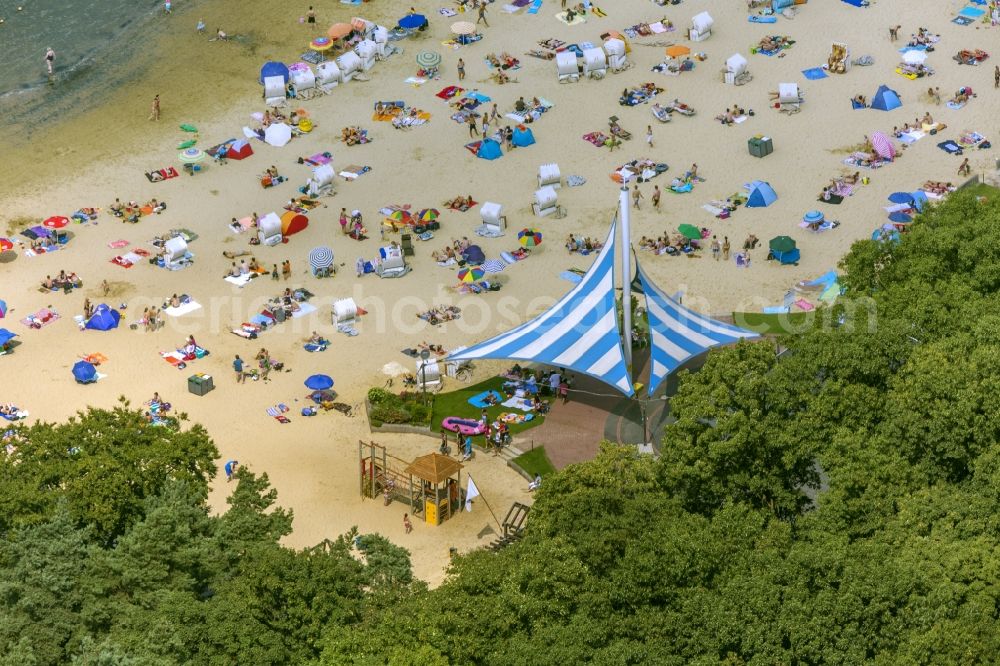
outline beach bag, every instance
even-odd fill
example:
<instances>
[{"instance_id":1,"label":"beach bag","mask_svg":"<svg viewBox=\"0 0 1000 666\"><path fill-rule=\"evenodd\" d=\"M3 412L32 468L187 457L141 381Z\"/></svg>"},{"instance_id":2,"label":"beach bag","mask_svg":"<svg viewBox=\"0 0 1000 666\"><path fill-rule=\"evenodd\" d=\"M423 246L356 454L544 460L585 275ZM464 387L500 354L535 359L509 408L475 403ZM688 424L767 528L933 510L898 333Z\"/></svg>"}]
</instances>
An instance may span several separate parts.
<instances>
[{"instance_id":1,"label":"beach bag","mask_svg":"<svg viewBox=\"0 0 1000 666\"><path fill-rule=\"evenodd\" d=\"M301 415L306 417L315 416L317 413L314 407L303 407L301 411Z\"/></svg>"}]
</instances>

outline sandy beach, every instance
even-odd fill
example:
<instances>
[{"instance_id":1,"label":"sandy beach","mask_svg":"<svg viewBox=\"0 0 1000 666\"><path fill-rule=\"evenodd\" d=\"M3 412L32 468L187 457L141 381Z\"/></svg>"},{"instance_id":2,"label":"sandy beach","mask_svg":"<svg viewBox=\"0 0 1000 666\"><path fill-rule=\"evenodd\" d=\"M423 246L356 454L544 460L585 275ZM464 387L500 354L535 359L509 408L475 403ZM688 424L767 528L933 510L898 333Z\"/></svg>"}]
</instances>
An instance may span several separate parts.
<instances>
[{"instance_id":1,"label":"sandy beach","mask_svg":"<svg viewBox=\"0 0 1000 666\"><path fill-rule=\"evenodd\" d=\"M282 504L296 512L291 546L308 546L357 526L363 532L381 532L413 553L415 574L432 583L441 581L450 546L465 550L490 542L497 527L483 506L437 528L417 523L412 534L404 534L401 508L359 498L357 441L375 439L404 459L434 450L435 440L415 435L372 435L363 414L296 417L305 400L304 377L319 372L333 376L341 401L360 406L369 387L385 385L384 364L395 361L413 367L399 351L425 341L450 348L483 340L538 313L572 286L558 275L571 268L585 269L593 258L565 252L567 234L604 238L616 206L619 186L608 175L625 161L646 157L670 165L666 174L639 186L645 197L632 216L633 238L674 232L682 222L705 227L737 248L749 233L763 240L747 269L711 258L668 257L637 251L644 268L666 291L684 293L684 304L702 313L725 314L779 304L791 285L834 268L849 246L883 223L887 194L914 190L927 180L961 182L958 158L935 145L971 130L993 138L993 57L978 66L960 65L951 58L959 49L989 49L997 34L987 25L950 23L963 3L875 3L867 8L814 0L773 24L749 23L743 3L706 0L662 8L646 0L604 0L605 17L588 14L583 24L568 26L556 19L558 3L546 0L537 14L505 13L500 2L489 5L483 40L455 49L446 45L450 23L476 16L441 17L438 3L412 2L431 21L428 31L391 43L400 51L375 64L368 81L353 81L301 104L318 127L280 149L252 140L253 157L153 184L142 175L153 168L177 167L182 122L197 126L199 148L241 136L253 113L264 111L257 71L268 59L292 63L329 24L359 16L391 28L405 11L403 5L377 0L358 6L335 4L319 7L317 29L298 22L307 9L248 0L237 17L219 1L188 7L181 1L138 62L140 79L94 98L94 104L58 124L40 122L13 127L13 144L5 150L0 233L14 239L24 227L86 207L105 208L94 223L69 225L72 241L55 253L27 257L22 249L0 256L0 295L10 309L0 324L19 334L20 345L0 362L5 378L0 398L30 411L32 419L63 420L85 405L110 406L122 395L138 406L156 391L210 432L223 456L268 473ZM466 63L465 87L490 96L504 114L518 98L542 97L555 105L530 127L538 143L487 162L464 149L470 132L435 93L457 82L457 59ZM337 178L336 194L308 213L309 227L277 247L248 246L249 235L229 230L230 219L282 210L312 172L296 158L330 151L335 169L354 164L372 168L354 181ZM678 30L630 40L632 68L602 79L558 84L554 62L525 55L543 39L600 43L600 34L667 17ZM430 241L416 242L411 274L395 281L355 275L355 261L379 252L378 209L394 204L441 209L441 228ZM871 179L838 207L817 203L817 194L832 178L855 172L841 161L867 135L922 118L928 112L948 128L906 146L894 163L861 174ZM454 267L438 267L430 255L454 238L473 237L490 258L517 247L518 229L541 229L545 240L529 257L501 273L502 291L478 296L458 295ZM126 270L109 260L177 227L192 230L193 266L172 272L142 262ZM318 310L247 341L229 333L287 287L308 289ZM465 468L500 515L515 501L531 503L526 482L497 458L481 454ZM536 218L530 209L539 165L553 162L587 183L558 190L565 218ZM230 263L222 252L248 250L266 267L291 261L291 279L259 278L240 290L222 279ZM646 103L626 108L617 102L623 90L649 81L664 89L657 101L682 100L698 114L659 124ZM894 73L902 47L919 26L941 36L927 60L935 75L910 81ZM770 181L779 199L768 208L743 208L719 221L701 206L740 191L750 180ZM458 194L503 204L509 227L503 238L477 239L478 207L462 214L441 205ZM125 325L174 294L189 294L203 306L151 333ZM230 365L235 353L251 360L261 346L287 366L269 382L236 383ZM87 298L124 308L121 327L109 332L79 331L74 321ZM371 118L378 100L401 100L432 115L425 125L400 130ZM875 64L809 81L801 72L825 64L834 40L849 44L852 57L871 55ZM167 209L130 225L106 213L113 199L167 201ZM352 296L369 314L361 318L356 337L344 336L330 322L332 300ZM650 71L674 42L708 57L677 77ZM767 239L784 233L796 238L803 257L796 267L765 261ZM891 112L850 109L854 95L872 96L883 82L899 93L904 106ZM189 334L212 353L179 372L158 353L177 348ZM768 93L784 82L797 82L805 97L799 114L787 115L770 107ZM612 152L580 138L607 126L612 115L634 136ZM81 355L103 353L102 381L85 387L74 382L69 370ZM426 49L443 55L440 78L417 86L404 81L416 73L415 54ZM663 193L659 212L649 203L654 184L665 190L695 162L702 179L689 194ZM333 247L339 274L319 280L309 273L308 253L319 244ZM340 208L361 210L371 234L361 243L342 235L337 222ZM521 60L505 86L490 82L486 54L507 52ZM734 52L747 57L753 80L742 86L724 85L719 71ZM38 292L41 280L62 270L78 273L85 285L71 294ZM462 319L433 328L415 314L439 303L462 307ZM685 38L692 15L704 9L716 19L711 38L694 44ZM959 110L925 100L928 86L939 87L945 101L964 85L978 94ZM762 36L781 34L796 41L778 57L749 53ZM797 227L805 212L818 208L841 226L821 234ZM214 375L216 390L201 397L187 393L187 378L193 371ZM193 29L200 17L245 41L213 42ZM974 174L995 172L993 151L966 150ZM728 128L712 119L734 103L756 114ZM18 321L45 306L62 317L37 331ZM747 140L757 134L772 137L775 152L761 159L748 154ZM371 143L349 147L340 141L341 128L351 125L367 128ZM306 353L301 342L314 330L333 341L324 353ZM265 411L280 401L292 407L292 423L280 426ZM288 181L263 190L258 176L273 164ZM228 487L220 474L211 501L222 512ZM160 94L162 119L148 122L150 101ZM476 365L476 379L487 378L503 365ZM901 23L900 42L890 42L888 27ZM653 148L645 145L646 126L652 126ZM103 279L112 287L107 299L100 292Z\"/></svg>"}]
</instances>

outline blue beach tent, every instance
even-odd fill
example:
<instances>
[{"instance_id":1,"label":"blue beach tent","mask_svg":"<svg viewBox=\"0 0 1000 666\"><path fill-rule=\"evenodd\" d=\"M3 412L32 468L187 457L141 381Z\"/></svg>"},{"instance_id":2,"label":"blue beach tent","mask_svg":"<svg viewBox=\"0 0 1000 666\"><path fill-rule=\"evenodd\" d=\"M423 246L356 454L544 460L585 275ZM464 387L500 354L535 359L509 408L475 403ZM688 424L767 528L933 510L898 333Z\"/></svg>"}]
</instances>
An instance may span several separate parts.
<instances>
[{"instance_id":1,"label":"blue beach tent","mask_svg":"<svg viewBox=\"0 0 1000 666\"><path fill-rule=\"evenodd\" d=\"M512 132L512 137L511 141L514 146L523 147L531 145L535 143L535 139L530 128L524 128L516 127Z\"/></svg>"},{"instance_id":2,"label":"blue beach tent","mask_svg":"<svg viewBox=\"0 0 1000 666\"><path fill-rule=\"evenodd\" d=\"M889 111L901 107L902 103L897 93L885 85L881 85L873 97L870 108L885 111Z\"/></svg>"},{"instance_id":3,"label":"blue beach tent","mask_svg":"<svg viewBox=\"0 0 1000 666\"><path fill-rule=\"evenodd\" d=\"M117 311L112 309L105 304L100 304L86 323L86 328L92 330L105 331L113 329L118 327L121 314Z\"/></svg>"},{"instance_id":4,"label":"blue beach tent","mask_svg":"<svg viewBox=\"0 0 1000 666\"><path fill-rule=\"evenodd\" d=\"M484 139L481 144L477 152L478 157L489 160L493 160L502 156L502 152L499 143L491 139Z\"/></svg>"},{"instance_id":5,"label":"blue beach tent","mask_svg":"<svg viewBox=\"0 0 1000 666\"><path fill-rule=\"evenodd\" d=\"M778 197L775 191L767 182L758 180L751 183L750 188L750 193L746 205L748 207L767 207L776 201Z\"/></svg>"}]
</instances>

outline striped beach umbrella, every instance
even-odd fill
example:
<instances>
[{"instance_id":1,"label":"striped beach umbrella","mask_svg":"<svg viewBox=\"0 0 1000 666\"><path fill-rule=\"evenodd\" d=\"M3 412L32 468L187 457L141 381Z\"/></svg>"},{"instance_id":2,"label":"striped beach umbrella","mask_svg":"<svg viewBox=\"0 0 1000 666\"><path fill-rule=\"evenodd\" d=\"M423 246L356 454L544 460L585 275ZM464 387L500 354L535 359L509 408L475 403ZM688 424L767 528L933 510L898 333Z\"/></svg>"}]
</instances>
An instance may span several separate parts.
<instances>
[{"instance_id":1,"label":"striped beach umbrella","mask_svg":"<svg viewBox=\"0 0 1000 666\"><path fill-rule=\"evenodd\" d=\"M15 247L12 241L6 238L0 238L0 252L6 252L11 250Z\"/></svg>"},{"instance_id":2,"label":"striped beach umbrella","mask_svg":"<svg viewBox=\"0 0 1000 666\"><path fill-rule=\"evenodd\" d=\"M317 37L309 42L309 48L314 51L321 52L331 49L334 45L333 40L329 37Z\"/></svg>"},{"instance_id":3,"label":"striped beach umbrella","mask_svg":"<svg viewBox=\"0 0 1000 666\"><path fill-rule=\"evenodd\" d=\"M870 141L874 150L877 154L885 159L891 159L895 157L896 153L894 146L888 136L881 132L875 131L870 136Z\"/></svg>"},{"instance_id":4,"label":"striped beach umbrella","mask_svg":"<svg viewBox=\"0 0 1000 666\"><path fill-rule=\"evenodd\" d=\"M53 216L43 221L43 226L53 229L58 229L64 227L69 223L69 219L64 216Z\"/></svg>"},{"instance_id":5,"label":"striped beach umbrella","mask_svg":"<svg viewBox=\"0 0 1000 666\"><path fill-rule=\"evenodd\" d=\"M459 281L466 283L473 283L483 279L485 272L482 267L477 266L460 270L457 274Z\"/></svg>"},{"instance_id":6,"label":"striped beach umbrella","mask_svg":"<svg viewBox=\"0 0 1000 666\"><path fill-rule=\"evenodd\" d=\"M333 265L334 261L334 253L329 247L321 246L311 250L309 254L309 263L312 268L316 270L326 269Z\"/></svg>"},{"instance_id":7,"label":"striped beach umbrella","mask_svg":"<svg viewBox=\"0 0 1000 666\"><path fill-rule=\"evenodd\" d=\"M398 209L386 216L386 219L398 224L408 224L412 223L412 216L408 211L404 210Z\"/></svg>"},{"instance_id":8,"label":"striped beach umbrella","mask_svg":"<svg viewBox=\"0 0 1000 666\"><path fill-rule=\"evenodd\" d=\"M420 211L417 215L417 220L421 222L432 222L438 219L440 212L436 209L433 208L429 209L424 209Z\"/></svg>"},{"instance_id":9,"label":"striped beach umbrella","mask_svg":"<svg viewBox=\"0 0 1000 666\"><path fill-rule=\"evenodd\" d=\"M536 229L525 228L518 232L518 240L522 247L533 247L541 244L542 240L542 235L540 231Z\"/></svg>"},{"instance_id":10,"label":"striped beach umbrella","mask_svg":"<svg viewBox=\"0 0 1000 666\"><path fill-rule=\"evenodd\" d=\"M427 51L422 51L416 55L416 63L423 68L431 68L436 67L441 64L442 59L441 55L435 52Z\"/></svg>"},{"instance_id":11,"label":"striped beach umbrella","mask_svg":"<svg viewBox=\"0 0 1000 666\"><path fill-rule=\"evenodd\" d=\"M487 273L498 273L503 271L508 265L503 259L491 259L482 263L481 268Z\"/></svg>"},{"instance_id":12,"label":"striped beach umbrella","mask_svg":"<svg viewBox=\"0 0 1000 666\"><path fill-rule=\"evenodd\" d=\"M205 152L197 148L191 147L180 153L178 157L182 163L194 163L202 161L205 157Z\"/></svg>"}]
</instances>

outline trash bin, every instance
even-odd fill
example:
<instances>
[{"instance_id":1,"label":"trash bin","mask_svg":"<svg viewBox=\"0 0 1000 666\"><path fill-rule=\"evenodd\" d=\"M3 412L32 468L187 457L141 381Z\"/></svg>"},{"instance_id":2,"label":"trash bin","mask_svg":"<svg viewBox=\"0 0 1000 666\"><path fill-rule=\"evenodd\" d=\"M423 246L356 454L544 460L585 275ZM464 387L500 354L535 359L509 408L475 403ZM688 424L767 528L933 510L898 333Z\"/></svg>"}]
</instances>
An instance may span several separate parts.
<instances>
[{"instance_id":1,"label":"trash bin","mask_svg":"<svg viewBox=\"0 0 1000 666\"><path fill-rule=\"evenodd\" d=\"M752 137L748 140L748 148L750 154L759 158L765 157L773 152L773 143L771 137L760 136Z\"/></svg>"},{"instance_id":2,"label":"trash bin","mask_svg":"<svg viewBox=\"0 0 1000 666\"><path fill-rule=\"evenodd\" d=\"M200 396L203 396L215 388L212 376L199 373L189 376L188 383L188 389L190 393Z\"/></svg>"}]
</instances>

